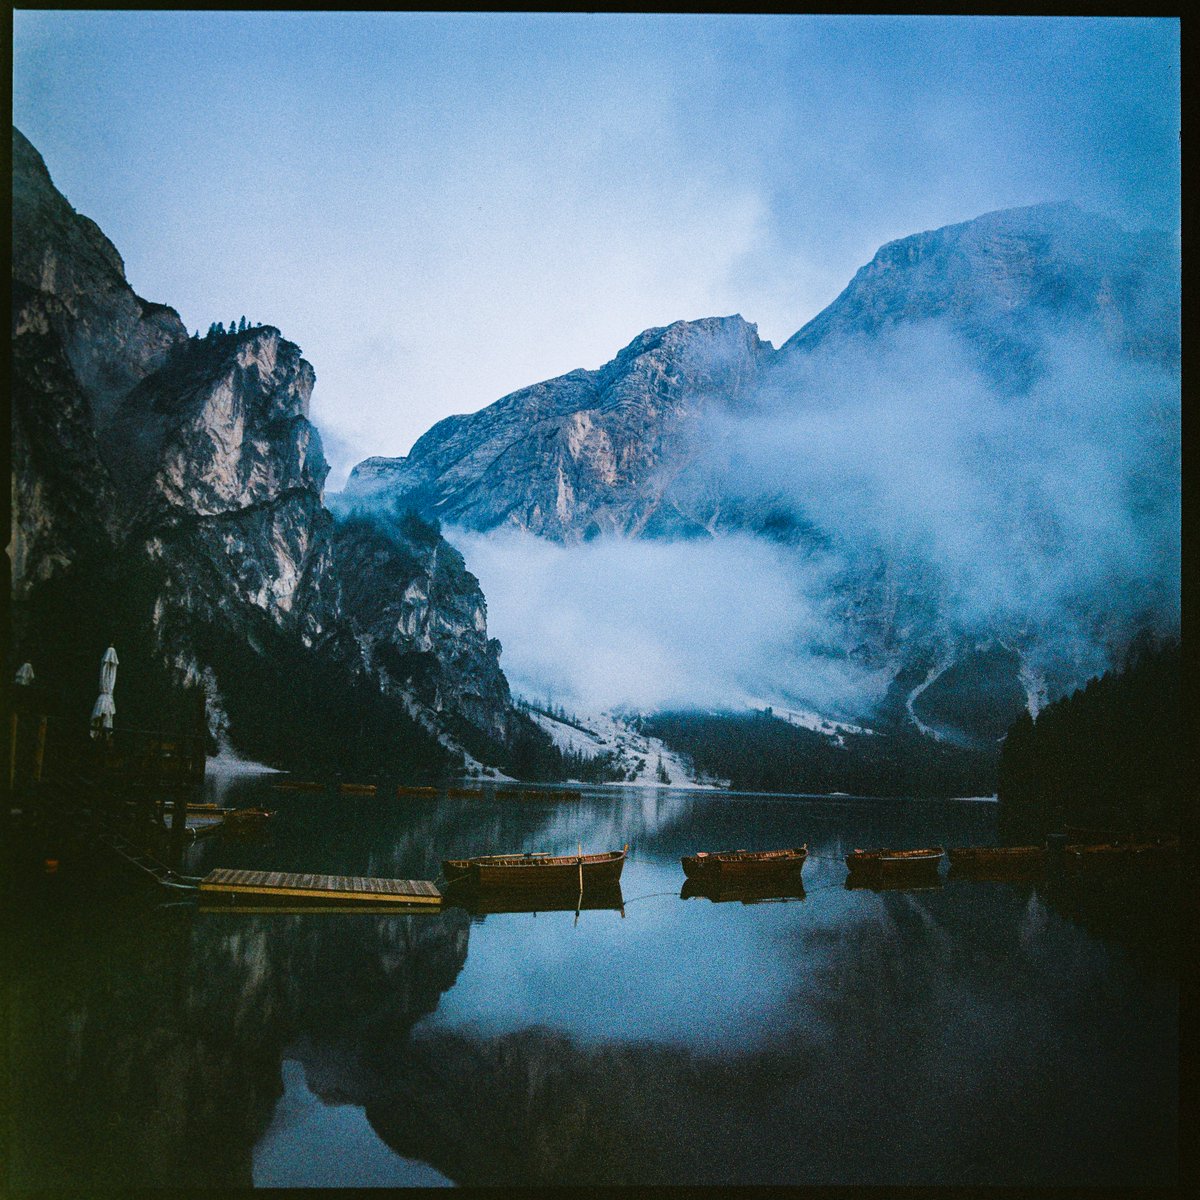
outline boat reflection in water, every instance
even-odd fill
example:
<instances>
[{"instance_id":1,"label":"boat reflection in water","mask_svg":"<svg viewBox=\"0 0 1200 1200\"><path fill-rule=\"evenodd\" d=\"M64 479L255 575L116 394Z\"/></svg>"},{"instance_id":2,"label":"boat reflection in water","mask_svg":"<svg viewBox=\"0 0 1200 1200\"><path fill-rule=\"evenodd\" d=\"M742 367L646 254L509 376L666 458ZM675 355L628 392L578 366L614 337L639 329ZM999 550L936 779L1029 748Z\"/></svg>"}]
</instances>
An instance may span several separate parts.
<instances>
[{"instance_id":1,"label":"boat reflection in water","mask_svg":"<svg viewBox=\"0 0 1200 1200\"><path fill-rule=\"evenodd\" d=\"M715 903L738 902L745 904L776 902L802 901L807 898L802 880L797 872L790 877L784 875L771 879L729 881L718 878L688 878L680 891L680 898L685 900L698 897L706 898Z\"/></svg>"},{"instance_id":2,"label":"boat reflection in water","mask_svg":"<svg viewBox=\"0 0 1200 1200\"><path fill-rule=\"evenodd\" d=\"M939 874L931 871L926 873L913 873L894 876L874 876L851 873L847 878L844 885L846 890L869 890L874 892L895 891L928 891L942 889L943 881Z\"/></svg>"},{"instance_id":3,"label":"boat reflection in water","mask_svg":"<svg viewBox=\"0 0 1200 1200\"><path fill-rule=\"evenodd\" d=\"M616 880L603 880L585 885L582 893L572 893L561 888L502 890L464 883L448 886L444 892L444 904L460 908L475 916L506 913L574 912L600 910L617 911L624 918L624 901L620 883Z\"/></svg>"}]
</instances>

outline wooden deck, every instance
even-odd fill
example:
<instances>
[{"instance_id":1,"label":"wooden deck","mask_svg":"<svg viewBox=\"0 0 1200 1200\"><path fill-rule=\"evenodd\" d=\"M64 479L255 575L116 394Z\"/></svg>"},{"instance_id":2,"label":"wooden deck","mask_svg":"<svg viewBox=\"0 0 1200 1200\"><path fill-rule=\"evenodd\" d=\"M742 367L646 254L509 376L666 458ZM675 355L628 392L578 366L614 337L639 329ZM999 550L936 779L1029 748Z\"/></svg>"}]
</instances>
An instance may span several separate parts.
<instances>
[{"instance_id":1,"label":"wooden deck","mask_svg":"<svg viewBox=\"0 0 1200 1200\"><path fill-rule=\"evenodd\" d=\"M219 868L214 870L199 883L202 896L215 894L301 898L317 901L343 900L366 904L440 905L442 896L435 884L430 881L283 873Z\"/></svg>"}]
</instances>

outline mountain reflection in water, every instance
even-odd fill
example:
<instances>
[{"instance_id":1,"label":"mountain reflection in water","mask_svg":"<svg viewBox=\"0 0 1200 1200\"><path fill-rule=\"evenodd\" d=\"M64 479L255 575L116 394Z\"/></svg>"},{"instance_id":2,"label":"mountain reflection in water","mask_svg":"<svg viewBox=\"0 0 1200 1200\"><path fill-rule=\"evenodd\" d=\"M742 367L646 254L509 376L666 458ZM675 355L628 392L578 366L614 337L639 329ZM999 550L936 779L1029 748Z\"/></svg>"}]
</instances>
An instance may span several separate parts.
<instances>
[{"instance_id":1,"label":"mountain reflection in water","mask_svg":"<svg viewBox=\"0 0 1200 1200\"><path fill-rule=\"evenodd\" d=\"M305 1067L296 1059L285 1059L281 1065L285 1091L276 1108L271 1125L254 1149L254 1183L260 1187L426 1187L450 1185L450 1181L428 1165L401 1158L383 1144L359 1108L348 1105L332 1107L309 1090L305 1081Z\"/></svg>"},{"instance_id":2,"label":"mountain reflection in water","mask_svg":"<svg viewBox=\"0 0 1200 1200\"><path fill-rule=\"evenodd\" d=\"M637 795L597 793L567 804L485 799L387 801L273 793L278 816L264 844L201 842L191 853L196 873L216 865L433 878L444 854L506 849L596 850L632 844L618 897L508 912L498 901L431 914L241 913L158 907L144 895L46 897L42 917L19 925L12 985L13 1078L19 1081L12 1168L15 1185L61 1187L415 1184L748 1183L854 1184L1161 1185L1175 1182L1178 1038L1174 940L1164 933L1163 880L1126 881L1097 888L949 881L936 890L847 891L841 855L856 845L987 844L994 837L994 808L978 804L731 797L663 791ZM723 844L759 847L809 843L800 903L682 902L680 855ZM245 781L234 802L262 802L264 784Z\"/></svg>"}]
</instances>

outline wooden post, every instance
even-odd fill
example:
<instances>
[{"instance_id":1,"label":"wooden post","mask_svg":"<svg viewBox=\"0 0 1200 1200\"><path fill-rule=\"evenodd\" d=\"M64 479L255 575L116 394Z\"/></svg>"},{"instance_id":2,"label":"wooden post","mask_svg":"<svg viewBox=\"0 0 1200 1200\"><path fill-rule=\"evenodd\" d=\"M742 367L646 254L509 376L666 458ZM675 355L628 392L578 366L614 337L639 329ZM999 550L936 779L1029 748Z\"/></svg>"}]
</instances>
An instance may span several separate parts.
<instances>
[{"instance_id":1,"label":"wooden post","mask_svg":"<svg viewBox=\"0 0 1200 1200\"><path fill-rule=\"evenodd\" d=\"M169 865L178 870L182 865L186 827L188 787L177 784L174 789L173 808L170 835Z\"/></svg>"},{"instance_id":2,"label":"wooden post","mask_svg":"<svg viewBox=\"0 0 1200 1200\"><path fill-rule=\"evenodd\" d=\"M10 746L10 794L14 789L17 755L17 747L19 723L18 714L14 711L11 717Z\"/></svg>"},{"instance_id":3,"label":"wooden post","mask_svg":"<svg viewBox=\"0 0 1200 1200\"><path fill-rule=\"evenodd\" d=\"M37 736L33 774L34 783L41 783L47 728L47 718L44 714L40 719Z\"/></svg>"},{"instance_id":4,"label":"wooden post","mask_svg":"<svg viewBox=\"0 0 1200 1200\"><path fill-rule=\"evenodd\" d=\"M200 686L196 691L196 705L193 755L198 756L199 765L197 770L193 759L193 775L198 786L202 786L206 773L207 745L208 730L207 721L207 696L204 687Z\"/></svg>"}]
</instances>

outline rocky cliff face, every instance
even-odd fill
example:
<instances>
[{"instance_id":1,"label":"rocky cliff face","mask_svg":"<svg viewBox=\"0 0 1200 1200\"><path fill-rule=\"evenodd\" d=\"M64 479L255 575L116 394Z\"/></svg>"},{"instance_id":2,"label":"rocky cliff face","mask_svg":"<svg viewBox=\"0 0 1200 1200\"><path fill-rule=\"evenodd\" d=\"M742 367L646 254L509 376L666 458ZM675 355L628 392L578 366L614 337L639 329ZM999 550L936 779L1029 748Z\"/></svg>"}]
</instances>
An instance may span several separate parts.
<instances>
[{"instance_id":1,"label":"rocky cliff face","mask_svg":"<svg viewBox=\"0 0 1200 1200\"><path fill-rule=\"evenodd\" d=\"M486 602L477 580L467 570L462 556L440 536L439 530L408 511L400 516L354 515L341 520L335 533L335 560L342 593L342 611L353 626L366 664L378 675L386 692L410 697L428 713L457 715L499 742L509 742L514 721L508 684L499 666L500 644L487 636Z\"/></svg>"},{"instance_id":2,"label":"rocky cliff face","mask_svg":"<svg viewBox=\"0 0 1200 1200\"><path fill-rule=\"evenodd\" d=\"M295 719L330 726L319 698L371 708L371 696L384 697L409 722L392 737L424 739L434 762L451 714L502 738L513 715L495 644L488 645L483 597L456 553L433 530L413 540L397 526L386 562L366 561L353 531L339 537L321 495L328 467L308 411L316 374L295 346L269 325L190 339L174 310L140 300L128 285L118 253L91 221L75 213L55 188L36 150L14 129L13 521L10 548L17 646L47 681L61 683L74 657L101 653L108 640L147 641L142 672L170 670L178 680L206 683L213 720L226 724L248 753L285 754L273 689L286 692L301 661L313 703ZM396 665L417 654L421 668L407 674ZM126 696L137 681L123 668Z\"/></svg>"},{"instance_id":3,"label":"rocky cliff face","mask_svg":"<svg viewBox=\"0 0 1200 1200\"><path fill-rule=\"evenodd\" d=\"M599 371L579 370L509 395L476 414L443 419L418 441L405 459L369 459L355 468L344 492L346 500L366 501L381 494L402 496L428 515L480 531L508 525L568 543L606 534L644 535L703 532L716 506L690 476L697 418L713 405L738 407L755 393L772 350L743 319L735 316L686 322L644 332Z\"/></svg>"},{"instance_id":4,"label":"rocky cliff face","mask_svg":"<svg viewBox=\"0 0 1200 1200\"><path fill-rule=\"evenodd\" d=\"M84 555L106 552L121 537L120 503L103 460L101 432L118 399L166 361L188 336L175 310L140 300L126 283L121 256L94 223L76 213L54 187L40 155L16 129L13 136L13 505L10 549L15 596L24 596L32 584L49 578Z\"/></svg>"}]
</instances>

